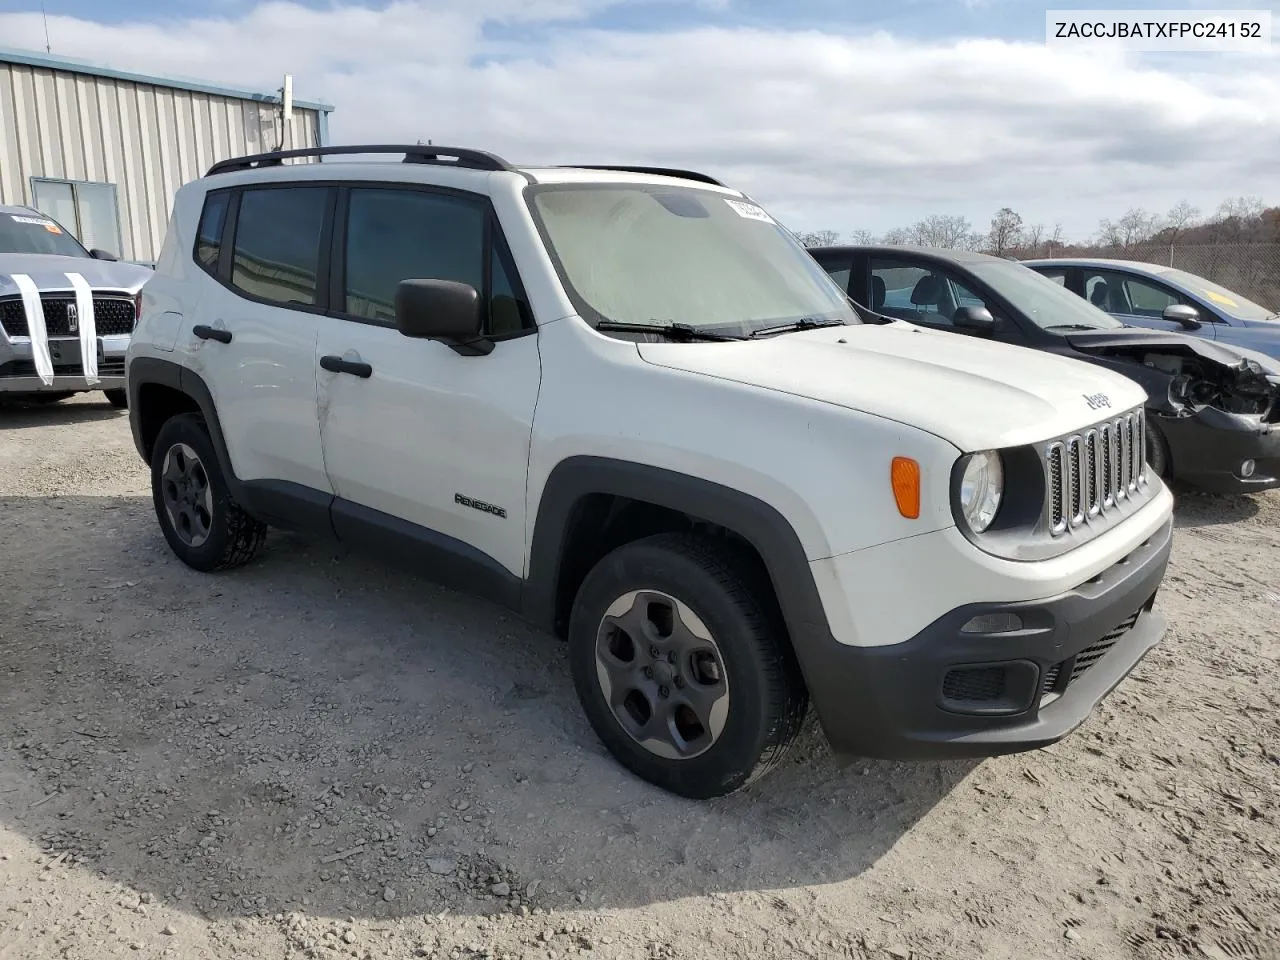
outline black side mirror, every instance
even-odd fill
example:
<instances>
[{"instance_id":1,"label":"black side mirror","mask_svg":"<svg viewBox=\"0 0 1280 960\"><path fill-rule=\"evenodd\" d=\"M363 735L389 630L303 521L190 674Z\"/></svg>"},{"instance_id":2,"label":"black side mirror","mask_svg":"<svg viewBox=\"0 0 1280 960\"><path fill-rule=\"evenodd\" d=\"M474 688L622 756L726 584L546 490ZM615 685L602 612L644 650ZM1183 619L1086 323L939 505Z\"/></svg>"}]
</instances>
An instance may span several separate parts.
<instances>
[{"instance_id":1,"label":"black side mirror","mask_svg":"<svg viewBox=\"0 0 1280 960\"><path fill-rule=\"evenodd\" d=\"M1174 304L1167 307L1163 313L1163 320L1177 323L1185 329L1198 329L1202 326L1197 309L1190 306L1178 304Z\"/></svg>"},{"instance_id":2,"label":"black side mirror","mask_svg":"<svg viewBox=\"0 0 1280 960\"><path fill-rule=\"evenodd\" d=\"M108 261L118 261L118 257L110 252L100 248L94 248L90 250L90 256L96 259Z\"/></svg>"},{"instance_id":3,"label":"black side mirror","mask_svg":"<svg viewBox=\"0 0 1280 960\"><path fill-rule=\"evenodd\" d=\"M481 296L474 287L460 282L426 279L408 279L398 284L395 296L395 315L397 328L406 337L441 340L458 352L467 355L489 354L493 349L493 342L482 336Z\"/></svg>"},{"instance_id":4,"label":"black side mirror","mask_svg":"<svg viewBox=\"0 0 1280 960\"><path fill-rule=\"evenodd\" d=\"M984 306L961 306L953 313L952 322L957 328L977 333L989 333L994 330L995 322L994 318L990 311Z\"/></svg>"}]
</instances>

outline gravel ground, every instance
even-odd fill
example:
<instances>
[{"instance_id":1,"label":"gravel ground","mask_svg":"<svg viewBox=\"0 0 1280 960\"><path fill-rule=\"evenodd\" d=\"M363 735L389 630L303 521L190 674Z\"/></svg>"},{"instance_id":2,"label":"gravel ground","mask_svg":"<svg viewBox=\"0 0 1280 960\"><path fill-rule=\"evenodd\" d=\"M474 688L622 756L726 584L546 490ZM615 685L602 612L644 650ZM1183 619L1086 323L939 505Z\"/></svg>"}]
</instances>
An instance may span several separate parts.
<instances>
[{"instance_id":1,"label":"gravel ground","mask_svg":"<svg viewBox=\"0 0 1280 960\"><path fill-rule=\"evenodd\" d=\"M788 764L742 794L702 805L671 797L628 775L603 752L580 714L559 643L496 608L409 577L370 560L276 533L250 567L212 578L189 571L170 555L157 526L125 416L91 394L45 409L0 412L0 958L464 958L995 957L1274 959L1280 949L1280 494L1231 499L1180 493L1173 564L1158 602L1173 624L1168 637L1074 737L1043 751L977 763L836 765L812 730Z\"/></svg>"}]
</instances>

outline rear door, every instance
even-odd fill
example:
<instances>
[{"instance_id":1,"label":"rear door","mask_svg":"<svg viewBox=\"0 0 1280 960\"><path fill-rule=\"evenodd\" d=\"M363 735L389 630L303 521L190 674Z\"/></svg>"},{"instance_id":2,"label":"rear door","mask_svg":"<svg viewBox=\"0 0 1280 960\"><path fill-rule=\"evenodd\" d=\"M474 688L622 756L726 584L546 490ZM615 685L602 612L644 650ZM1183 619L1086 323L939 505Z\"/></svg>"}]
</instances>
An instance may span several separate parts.
<instances>
[{"instance_id":1,"label":"rear door","mask_svg":"<svg viewBox=\"0 0 1280 960\"><path fill-rule=\"evenodd\" d=\"M193 253L196 265L210 275L211 282L200 283L194 308L185 314L177 339L187 350L189 367L202 378L212 395L234 472L241 481L271 481L283 492L307 496L307 491L332 492L324 466L316 409L315 347L324 307L323 281L335 188L304 184L270 184L207 194Z\"/></svg>"}]
</instances>

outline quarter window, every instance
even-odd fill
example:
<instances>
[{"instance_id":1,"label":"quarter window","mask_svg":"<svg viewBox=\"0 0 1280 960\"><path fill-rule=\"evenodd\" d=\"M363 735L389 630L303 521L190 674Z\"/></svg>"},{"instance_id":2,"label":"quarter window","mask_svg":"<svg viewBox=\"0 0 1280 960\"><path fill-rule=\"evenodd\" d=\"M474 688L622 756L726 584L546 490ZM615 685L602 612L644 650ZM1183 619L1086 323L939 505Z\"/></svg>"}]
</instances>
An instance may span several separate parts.
<instances>
[{"instance_id":1,"label":"quarter window","mask_svg":"<svg viewBox=\"0 0 1280 960\"><path fill-rule=\"evenodd\" d=\"M289 187L285 188L249 188L242 192L236 225L231 282L233 287L253 297L285 305L317 305L321 239L330 190L325 187Z\"/></svg>"},{"instance_id":2,"label":"quarter window","mask_svg":"<svg viewBox=\"0 0 1280 960\"><path fill-rule=\"evenodd\" d=\"M224 192L207 195L197 232L195 258L198 263L211 273L216 273L222 245L222 237L230 195Z\"/></svg>"}]
</instances>

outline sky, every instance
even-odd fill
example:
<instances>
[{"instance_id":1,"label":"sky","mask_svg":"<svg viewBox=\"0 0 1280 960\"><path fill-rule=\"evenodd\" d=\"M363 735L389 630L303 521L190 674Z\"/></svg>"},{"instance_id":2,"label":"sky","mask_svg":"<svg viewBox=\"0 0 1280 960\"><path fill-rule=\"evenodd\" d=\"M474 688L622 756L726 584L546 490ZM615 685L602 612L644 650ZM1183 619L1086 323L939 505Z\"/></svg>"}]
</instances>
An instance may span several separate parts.
<instances>
[{"instance_id":1,"label":"sky","mask_svg":"<svg viewBox=\"0 0 1280 960\"><path fill-rule=\"evenodd\" d=\"M1085 240L1134 205L1162 213L1184 198L1209 213L1226 197L1251 196L1280 205L1280 39L1265 53L1142 54L1045 46L1045 4L1005 0L499 0L44 0L52 53L138 71L272 91L291 72L296 98L335 104L329 130L335 143L417 141L484 148L518 163L645 163L703 170L749 193L793 230L883 231L935 214L966 216L982 232L999 207L1013 207L1026 223L1061 224L1067 239ZM0 47L43 51L46 33L39 0L0 0ZM1268 9L1280 35L1280 4L1124 0L1123 8ZM1115 8L1117 4L1055 0L1051 8Z\"/></svg>"}]
</instances>

